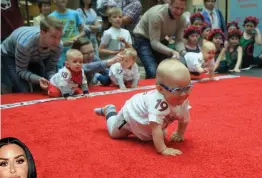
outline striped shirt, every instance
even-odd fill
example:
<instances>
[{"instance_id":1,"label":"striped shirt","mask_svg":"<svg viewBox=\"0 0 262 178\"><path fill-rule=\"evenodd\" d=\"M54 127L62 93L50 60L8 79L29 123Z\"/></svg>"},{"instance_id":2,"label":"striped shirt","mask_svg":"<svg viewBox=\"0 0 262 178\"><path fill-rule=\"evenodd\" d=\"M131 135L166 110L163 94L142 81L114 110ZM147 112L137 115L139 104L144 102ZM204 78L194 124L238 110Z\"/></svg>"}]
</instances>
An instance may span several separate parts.
<instances>
[{"instance_id":1,"label":"striped shirt","mask_svg":"<svg viewBox=\"0 0 262 178\"><path fill-rule=\"evenodd\" d=\"M40 32L39 27L21 27L17 29L2 43L1 48L2 55L7 55L16 59L16 71L19 76L20 77L25 80L38 85L41 76L35 74L28 70L29 63L39 63L43 67L44 67L46 72L46 76L50 79L56 72L56 65L61 53L63 48L62 45L62 41L56 49L52 50L48 48L42 48L39 46Z\"/></svg>"}]
</instances>

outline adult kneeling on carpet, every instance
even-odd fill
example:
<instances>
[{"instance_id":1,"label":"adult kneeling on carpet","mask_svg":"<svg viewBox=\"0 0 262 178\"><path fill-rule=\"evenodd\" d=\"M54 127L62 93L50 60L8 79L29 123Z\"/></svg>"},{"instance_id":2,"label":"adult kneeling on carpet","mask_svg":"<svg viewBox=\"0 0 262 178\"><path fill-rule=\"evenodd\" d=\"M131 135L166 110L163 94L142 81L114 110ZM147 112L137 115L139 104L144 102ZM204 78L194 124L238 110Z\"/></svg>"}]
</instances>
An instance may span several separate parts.
<instances>
[{"instance_id":1,"label":"adult kneeling on carpet","mask_svg":"<svg viewBox=\"0 0 262 178\"><path fill-rule=\"evenodd\" d=\"M40 22L40 27L21 27L15 30L7 39L2 42L1 48L2 66L1 75L4 76L2 83L6 85L8 88L12 88L14 92L28 92L32 91L32 86L37 85L41 87L42 89L46 90L48 86L48 81L56 72L56 66L62 50L61 38L62 34L63 25L61 21L54 17L47 17Z\"/></svg>"},{"instance_id":2,"label":"adult kneeling on carpet","mask_svg":"<svg viewBox=\"0 0 262 178\"><path fill-rule=\"evenodd\" d=\"M156 70L158 65L162 60L173 56L179 58L180 53L183 57L186 52L183 37L183 32L186 25L186 20L184 16L181 15L185 12L186 4L186 0L170 0L169 4L157 5L152 7L144 14L139 22L135 28L133 32L134 36L134 46L137 51L139 57L145 68L146 74L147 79L151 78L155 78L156 74ZM175 35L175 50L168 47L167 48L168 42L164 40L166 36L172 36Z\"/></svg>"}]
</instances>

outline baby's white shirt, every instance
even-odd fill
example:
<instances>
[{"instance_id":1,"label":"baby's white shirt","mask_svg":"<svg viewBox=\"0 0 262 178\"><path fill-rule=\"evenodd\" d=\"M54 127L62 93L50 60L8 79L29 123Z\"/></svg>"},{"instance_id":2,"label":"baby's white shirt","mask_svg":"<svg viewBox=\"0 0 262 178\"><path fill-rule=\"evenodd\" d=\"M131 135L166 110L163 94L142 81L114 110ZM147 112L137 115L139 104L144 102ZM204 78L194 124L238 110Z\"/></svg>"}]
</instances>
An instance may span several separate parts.
<instances>
[{"instance_id":1,"label":"baby's white shirt","mask_svg":"<svg viewBox=\"0 0 262 178\"><path fill-rule=\"evenodd\" d=\"M156 90L152 90L148 92L140 93L135 95L125 103L122 109L124 118L127 122L132 132L139 138L143 140L152 140L152 131L150 126L150 122L155 122L161 125L163 129L167 128L169 124L176 120L180 122L189 122L190 116L189 109L191 108L187 99L182 105L173 107L167 102L163 95Z\"/></svg>"},{"instance_id":2,"label":"baby's white shirt","mask_svg":"<svg viewBox=\"0 0 262 178\"><path fill-rule=\"evenodd\" d=\"M111 80L115 85L119 85L118 80L123 80L123 82L133 81L134 80L138 82L140 78L138 66L135 62L132 66L131 69L124 69L120 63L116 63L112 65L111 66L109 70L109 76Z\"/></svg>"},{"instance_id":3,"label":"baby's white shirt","mask_svg":"<svg viewBox=\"0 0 262 178\"><path fill-rule=\"evenodd\" d=\"M191 72L197 72L197 66L199 66L199 65L203 68L208 68L210 70L214 70L215 63L214 59L210 60L206 62L204 60L202 52L199 53L189 52L187 53L186 53L184 57L187 65L188 70Z\"/></svg>"},{"instance_id":4,"label":"baby's white shirt","mask_svg":"<svg viewBox=\"0 0 262 178\"><path fill-rule=\"evenodd\" d=\"M79 87L79 84L75 83L71 78L72 78L71 72L65 67L64 67L58 71L59 72L55 74L51 77L50 82L53 85L59 89L61 89L60 90L62 94L67 93L70 95L73 95L75 91L75 89ZM83 68L82 70L82 85L86 85L85 86L87 90L87 82L85 74Z\"/></svg>"}]
</instances>

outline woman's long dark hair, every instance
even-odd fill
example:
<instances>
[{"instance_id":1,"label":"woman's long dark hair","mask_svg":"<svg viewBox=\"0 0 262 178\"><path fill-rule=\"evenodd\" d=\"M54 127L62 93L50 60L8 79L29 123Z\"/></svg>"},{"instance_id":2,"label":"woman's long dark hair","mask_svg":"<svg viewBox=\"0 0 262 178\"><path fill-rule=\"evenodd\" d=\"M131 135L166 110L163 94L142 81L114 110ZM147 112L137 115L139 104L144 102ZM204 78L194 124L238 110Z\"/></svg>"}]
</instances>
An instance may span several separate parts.
<instances>
[{"instance_id":1,"label":"woman's long dark hair","mask_svg":"<svg viewBox=\"0 0 262 178\"><path fill-rule=\"evenodd\" d=\"M80 0L80 7L82 10L85 16L87 17L87 16L84 9L85 7L85 5L84 0ZM91 8L92 4L92 0L91 1L90 5L89 3L89 8Z\"/></svg>"},{"instance_id":2,"label":"woman's long dark hair","mask_svg":"<svg viewBox=\"0 0 262 178\"><path fill-rule=\"evenodd\" d=\"M22 148L24 150L25 154L28 164L28 178L37 178L37 174L34 160L32 155L30 151L26 145L22 142L16 138L10 137L6 137L8 138L4 138L0 140L0 148L6 145L13 144L15 144Z\"/></svg>"}]
</instances>

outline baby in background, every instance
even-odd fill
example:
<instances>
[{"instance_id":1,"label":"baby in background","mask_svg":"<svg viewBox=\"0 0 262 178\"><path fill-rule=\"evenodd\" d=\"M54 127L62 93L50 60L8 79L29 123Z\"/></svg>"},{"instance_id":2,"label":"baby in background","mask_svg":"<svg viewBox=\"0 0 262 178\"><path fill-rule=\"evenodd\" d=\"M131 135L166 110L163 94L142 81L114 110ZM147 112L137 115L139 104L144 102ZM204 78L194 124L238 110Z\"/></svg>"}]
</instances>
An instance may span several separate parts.
<instances>
[{"instance_id":1,"label":"baby in background","mask_svg":"<svg viewBox=\"0 0 262 178\"><path fill-rule=\"evenodd\" d=\"M109 76L111 80L115 85L119 86L120 89L126 89L126 87L125 83L132 82L131 86L132 88L136 88L138 85L138 84L140 77L139 73L138 66L136 63L137 56L137 52L132 48L126 48L121 54L123 55L123 59L120 63L116 63L111 66L109 72Z\"/></svg>"},{"instance_id":2,"label":"baby in background","mask_svg":"<svg viewBox=\"0 0 262 178\"><path fill-rule=\"evenodd\" d=\"M70 100L74 99L71 95L78 94L85 94L85 96L89 96L88 93L88 87L86 77L82 68L83 60L83 56L81 52L75 49L69 49L66 54L66 57L65 66L61 69L50 79L50 83L48 89L48 95L51 97L58 97L62 96Z\"/></svg>"},{"instance_id":3,"label":"baby in background","mask_svg":"<svg viewBox=\"0 0 262 178\"><path fill-rule=\"evenodd\" d=\"M208 71L209 77L212 80L216 79L214 77L214 71L216 67L219 64L215 64L214 55L215 57L216 49L215 44L209 41L207 41L203 43L202 50L200 53L187 52L185 56L184 56L188 69L192 74L199 75L202 73L207 73Z\"/></svg>"},{"instance_id":4,"label":"baby in background","mask_svg":"<svg viewBox=\"0 0 262 178\"><path fill-rule=\"evenodd\" d=\"M165 155L171 155L173 156L182 154L181 150L167 147L165 141L166 128L173 122L177 120L178 124L177 130L173 132L169 140L179 142L184 140L184 136L190 117L189 109L190 109L188 97L192 88L191 80L189 71L181 62L176 59L168 59L161 62L157 68L156 79L156 89L143 93L136 94L127 101L119 112L117 114L115 105L110 104L101 108L97 108L94 110L96 114L105 117L109 136L116 139L126 138L132 134L144 141L153 140L156 151L160 154Z\"/></svg>"}]
</instances>

